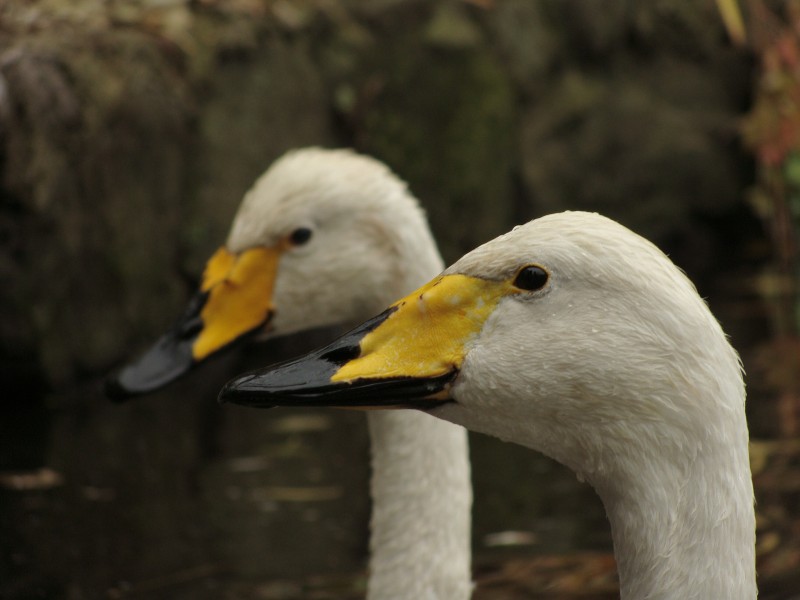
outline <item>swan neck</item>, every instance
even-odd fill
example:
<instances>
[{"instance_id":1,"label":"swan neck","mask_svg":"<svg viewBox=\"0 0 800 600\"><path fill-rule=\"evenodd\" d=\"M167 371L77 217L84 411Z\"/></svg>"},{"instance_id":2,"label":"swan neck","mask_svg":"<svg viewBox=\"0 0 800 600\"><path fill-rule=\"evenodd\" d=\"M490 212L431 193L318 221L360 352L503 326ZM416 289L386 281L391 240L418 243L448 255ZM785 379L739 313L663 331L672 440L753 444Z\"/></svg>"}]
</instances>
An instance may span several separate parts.
<instances>
[{"instance_id":1,"label":"swan neck","mask_svg":"<svg viewBox=\"0 0 800 600\"><path fill-rule=\"evenodd\" d=\"M368 421L371 443L372 476L370 485L373 504L371 523L369 574L367 589L367 600L409 600L430 599L469 600L472 591L471 572L471 517L472 493L467 432L464 428L413 410L368 412ZM397 221L387 235L396 255L396 273L382 289L381 307L409 293L441 272L444 266L425 220L420 212Z\"/></svg>"},{"instance_id":2,"label":"swan neck","mask_svg":"<svg viewBox=\"0 0 800 600\"><path fill-rule=\"evenodd\" d=\"M638 464L638 481L629 481L614 488L597 486L609 517L620 579L622 600L679 598L686 599L726 598L734 600L751 600L757 596L755 577L755 521L752 489L746 442L743 449L727 443L716 448L705 446L686 469L651 457L648 464Z\"/></svg>"},{"instance_id":3,"label":"swan neck","mask_svg":"<svg viewBox=\"0 0 800 600\"><path fill-rule=\"evenodd\" d=\"M412 410L372 411L367 415L372 442L372 468L371 493L373 501L370 570L367 599L417 600L421 598L457 600L468 600L472 592L470 543L472 498L467 433L463 428Z\"/></svg>"}]
</instances>

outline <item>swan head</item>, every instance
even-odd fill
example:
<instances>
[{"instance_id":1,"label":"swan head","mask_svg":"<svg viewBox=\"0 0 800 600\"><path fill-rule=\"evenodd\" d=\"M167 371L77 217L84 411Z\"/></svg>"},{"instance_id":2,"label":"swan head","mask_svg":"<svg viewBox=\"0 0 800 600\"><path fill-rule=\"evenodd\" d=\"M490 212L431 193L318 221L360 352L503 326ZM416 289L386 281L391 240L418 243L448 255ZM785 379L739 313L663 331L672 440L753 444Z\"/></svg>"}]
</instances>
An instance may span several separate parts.
<instances>
[{"instance_id":1,"label":"swan head","mask_svg":"<svg viewBox=\"0 0 800 600\"><path fill-rule=\"evenodd\" d=\"M570 467L599 486L605 478L619 477L628 457L661 454L689 462L714 436L733 433L746 446L743 385L738 357L689 279L654 245L615 222L592 213L569 212L544 217L517 228L467 254L438 277L329 346L292 362L241 376L228 384L221 393L221 400L264 407L285 404L419 408L469 428L540 450Z\"/></svg>"},{"instance_id":2,"label":"swan head","mask_svg":"<svg viewBox=\"0 0 800 600\"><path fill-rule=\"evenodd\" d=\"M200 288L174 326L137 360L126 367L107 384L108 395L120 399L159 389L215 354L245 338L283 334L358 320L381 309L385 304L441 269L441 262L423 212L402 181L380 162L348 150L309 148L288 152L271 166L247 192L234 219L227 241L207 262Z\"/></svg>"}]
</instances>

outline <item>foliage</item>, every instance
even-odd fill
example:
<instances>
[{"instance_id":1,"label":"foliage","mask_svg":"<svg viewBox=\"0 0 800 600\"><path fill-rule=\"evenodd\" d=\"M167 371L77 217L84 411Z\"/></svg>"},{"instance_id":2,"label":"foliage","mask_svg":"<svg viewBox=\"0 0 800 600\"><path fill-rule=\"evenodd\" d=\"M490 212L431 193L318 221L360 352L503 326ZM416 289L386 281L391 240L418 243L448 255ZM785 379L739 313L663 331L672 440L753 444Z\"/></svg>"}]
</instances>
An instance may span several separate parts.
<instances>
[{"instance_id":1,"label":"foliage","mask_svg":"<svg viewBox=\"0 0 800 600\"><path fill-rule=\"evenodd\" d=\"M757 182L750 194L751 204L764 223L772 243L774 262L760 277L759 288L770 309L772 337L758 352L758 367L765 372L765 382L778 397L779 428L785 436L800 432L800 380L796 375L800 369L800 362L796 350L800 345L800 178L800 1L788 0L779 14L773 11L761 0L750 0L751 46L759 61L759 70L752 108L742 123L743 140L757 160Z\"/></svg>"}]
</instances>

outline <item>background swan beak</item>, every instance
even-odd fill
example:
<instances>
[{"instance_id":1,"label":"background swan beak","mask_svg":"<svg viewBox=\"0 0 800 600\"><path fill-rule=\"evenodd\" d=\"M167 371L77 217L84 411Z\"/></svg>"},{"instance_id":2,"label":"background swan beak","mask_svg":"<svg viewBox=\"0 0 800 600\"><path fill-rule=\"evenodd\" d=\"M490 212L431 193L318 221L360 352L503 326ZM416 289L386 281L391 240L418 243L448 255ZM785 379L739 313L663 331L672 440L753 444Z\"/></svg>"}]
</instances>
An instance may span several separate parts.
<instances>
[{"instance_id":1,"label":"background swan beak","mask_svg":"<svg viewBox=\"0 0 800 600\"><path fill-rule=\"evenodd\" d=\"M258 332L267 324L273 313L272 294L280 254L278 248L259 247L234 255L221 247L207 263L200 290L194 295L183 314L168 332L163 335L145 353L106 382L106 395L117 401L155 391L172 382L212 355Z\"/></svg>"},{"instance_id":2,"label":"background swan beak","mask_svg":"<svg viewBox=\"0 0 800 600\"><path fill-rule=\"evenodd\" d=\"M457 274L441 276L398 302L382 314L368 321L328 346L296 360L241 376L228 383L220 393L220 401L262 407L284 405L350 407L404 407L429 409L448 400L450 384L457 376L470 340L480 332L484 322L506 291L506 286L502 283Z\"/></svg>"}]
</instances>

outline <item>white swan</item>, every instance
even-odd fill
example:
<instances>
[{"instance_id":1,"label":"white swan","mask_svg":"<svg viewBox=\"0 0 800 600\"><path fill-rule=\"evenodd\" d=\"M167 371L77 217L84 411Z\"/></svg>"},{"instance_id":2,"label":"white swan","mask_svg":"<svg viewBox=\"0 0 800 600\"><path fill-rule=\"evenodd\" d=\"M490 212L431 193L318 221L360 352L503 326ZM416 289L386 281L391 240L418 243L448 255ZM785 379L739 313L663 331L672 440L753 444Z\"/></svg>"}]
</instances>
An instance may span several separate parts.
<instances>
[{"instance_id":1,"label":"white swan","mask_svg":"<svg viewBox=\"0 0 800 600\"><path fill-rule=\"evenodd\" d=\"M349 151L311 148L290 152L273 164L246 195L233 223L226 245L213 256L206 268L201 289L179 322L142 357L126 368L108 385L111 396L122 397L148 392L166 385L212 354L249 334L281 335L325 325L362 320L440 272L443 266L423 213L405 185L380 162ZM466 430L413 411L377 412L368 415L373 467L371 490L373 501L368 593L370 599L431 600L467 599L471 593L470 563L471 489Z\"/></svg>"},{"instance_id":2,"label":"white swan","mask_svg":"<svg viewBox=\"0 0 800 600\"><path fill-rule=\"evenodd\" d=\"M541 451L568 466L595 488L605 505L612 531L623 599L751 599L755 597L755 523L742 376L737 355L691 282L652 244L613 221L592 213L562 213L535 220L472 251L428 284L328 347L275 369L266 369L237 378L224 388L221 399L251 405L303 404L416 406L446 420Z\"/></svg>"}]
</instances>

